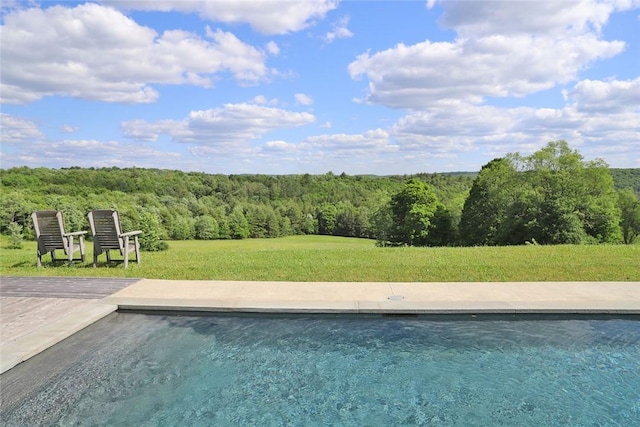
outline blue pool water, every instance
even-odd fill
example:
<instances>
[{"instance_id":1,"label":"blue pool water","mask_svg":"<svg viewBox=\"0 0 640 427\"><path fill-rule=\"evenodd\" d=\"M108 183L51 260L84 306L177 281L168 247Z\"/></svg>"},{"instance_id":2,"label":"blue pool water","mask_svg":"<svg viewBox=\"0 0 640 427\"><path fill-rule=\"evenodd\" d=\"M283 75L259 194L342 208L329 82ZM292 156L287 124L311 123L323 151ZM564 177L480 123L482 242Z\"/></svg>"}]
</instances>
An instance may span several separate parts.
<instances>
[{"instance_id":1,"label":"blue pool water","mask_svg":"<svg viewBox=\"0 0 640 427\"><path fill-rule=\"evenodd\" d=\"M468 316L447 317L219 316L174 316L116 313L2 375L2 425L27 426L35 425L228 426L332 425L355 426L429 425L640 426L640 318L576 318Z\"/></svg>"}]
</instances>

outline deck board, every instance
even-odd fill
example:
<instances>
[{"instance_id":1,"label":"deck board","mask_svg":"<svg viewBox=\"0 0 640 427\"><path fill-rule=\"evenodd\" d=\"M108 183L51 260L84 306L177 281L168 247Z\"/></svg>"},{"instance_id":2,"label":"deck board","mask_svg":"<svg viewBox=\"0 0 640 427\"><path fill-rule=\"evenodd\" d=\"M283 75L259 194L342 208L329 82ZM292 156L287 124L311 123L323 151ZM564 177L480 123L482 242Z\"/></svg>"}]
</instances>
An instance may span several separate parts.
<instances>
[{"instance_id":1,"label":"deck board","mask_svg":"<svg viewBox=\"0 0 640 427\"><path fill-rule=\"evenodd\" d=\"M139 280L135 278L89 278L67 277L2 277L0 280L0 297L23 297L46 298L61 298L96 299L103 298L110 295Z\"/></svg>"},{"instance_id":2,"label":"deck board","mask_svg":"<svg viewBox=\"0 0 640 427\"><path fill-rule=\"evenodd\" d=\"M138 281L140 279L122 278L87 278L65 277L0 277L0 345L4 345L31 333L63 317L82 306L94 302L110 295Z\"/></svg>"},{"instance_id":3,"label":"deck board","mask_svg":"<svg viewBox=\"0 0 640 427\"><path fill-rule=\"evenodd\" d=\"M83 304L98 301L94 299L62 298L6 297L1 297L0 304L2 309L0 315L0 346L4 345L26 335L38 330L56 320L63 317Z\"/></svg>"}]
</instances>

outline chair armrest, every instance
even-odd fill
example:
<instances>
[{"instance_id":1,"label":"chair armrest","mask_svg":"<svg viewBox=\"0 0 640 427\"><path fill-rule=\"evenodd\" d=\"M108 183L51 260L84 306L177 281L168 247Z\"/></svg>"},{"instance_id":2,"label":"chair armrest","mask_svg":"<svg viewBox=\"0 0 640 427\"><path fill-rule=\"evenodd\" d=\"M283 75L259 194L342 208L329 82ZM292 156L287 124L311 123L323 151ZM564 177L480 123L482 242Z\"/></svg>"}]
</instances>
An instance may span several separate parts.
<instances>
[{"instance_id":1,"label":"chair armrest","mask_svg":"<svg viewBox=\"0 0 640 427\"><path fill-rule=\"evenodd\" d=\"M120 234L120 237L133 236L135 236L141 234L142 232L141 230L138 230L134 231L123 233Z\"/></svg>"},{"instance_id":2,"label":"chair armrest","mask_svg":"<svg viewBox=\"0 0 640 427\"><path fill-rule=\"evenodd\" d=\"M78 231L76 232L66 233L63 235L67 237L70 236L76 236L83 235L87 233L87 231Z\"/></svg>"}]
</instances>

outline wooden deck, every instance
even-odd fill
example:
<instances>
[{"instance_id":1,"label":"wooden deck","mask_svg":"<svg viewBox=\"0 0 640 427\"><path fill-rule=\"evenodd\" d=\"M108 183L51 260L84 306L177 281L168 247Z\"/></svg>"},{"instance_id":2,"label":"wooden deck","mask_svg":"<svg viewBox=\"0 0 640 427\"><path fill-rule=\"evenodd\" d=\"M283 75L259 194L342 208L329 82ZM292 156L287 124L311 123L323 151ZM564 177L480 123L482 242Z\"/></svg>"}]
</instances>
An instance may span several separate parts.
<instances>
[{"instance_id":1,"label":"wooden deck","mask_svg":"<svg viewBox=\"0 0 640 427\"><path fill-rule=\"evenodd\" d=\"M87 278L65 277L2 277L0 280L0 297L68 298L87 299L99 299L110 295L139 280L140 279L122 278Z\"/></svg>"},{"instance_id":2,"label":"wooden deck","mask_svg":"<svg viewBox=\"0 0 640 427\"><path fill-rule=\"evenodd\" d=\"M108 296L139 280L140 279L102 278L35 277L1 277L0 282L0 345L4 345L55 321L84 305Z\"/></svg>"}]
</instances>

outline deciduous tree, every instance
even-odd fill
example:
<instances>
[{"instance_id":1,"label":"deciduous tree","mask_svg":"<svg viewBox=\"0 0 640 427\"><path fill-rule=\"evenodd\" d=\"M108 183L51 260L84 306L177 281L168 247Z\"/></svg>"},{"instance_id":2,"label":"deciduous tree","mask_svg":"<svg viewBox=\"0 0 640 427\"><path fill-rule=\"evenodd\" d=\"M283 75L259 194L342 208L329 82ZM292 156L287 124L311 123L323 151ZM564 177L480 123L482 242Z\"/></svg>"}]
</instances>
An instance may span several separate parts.
<instances>
[{"instance_id":1,"label":"deciduous tree","mask_svg":"<svg viewBox=\"0 0 640 427\"><path fill-rule=\"evenodd\" d=\"M600 160L586 162L577 150L572 150L565 141L552 141L545 147L529 156L522 156L517 153L508 155L505 159L495 159L484 167L474 182L464 207L460 227L463 243L473 245L489 245L522 244L528 241L535 241L542 244L563 244L617 242L621 240L619 217L612 177L606 164Z\"/></svg>"},{"instance_id":2,"label":"deciduous tree","mask_svg":"<svg viewBox=\"0 0 640 427\"><path fill-rule=\"evenodd\" d=\"M391 197L390 205L392 224L389 238L392 243L397 244L406 244L412 246L425 246L434 243L430 240L429 236L434 227L432 221L441 205L432 187L421 180L415 179L411 179L405 185L401 191Z\"/></svg>"},{"instance_id":3,"label":"deciduous tree","mask_svg":"<svg viewBox=\"0 0 640 427\"><path fill-rule=\"evenodd\" d=\"M621 218L620 225L622 229L624 244L631 244L635 242L640 233L640 200L633 190L630 188L626 188L617 191L618 199L618 206L621 212Z\"/></svg>"}]
</instances>

